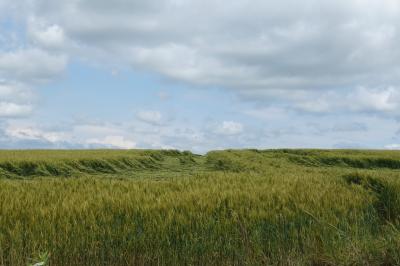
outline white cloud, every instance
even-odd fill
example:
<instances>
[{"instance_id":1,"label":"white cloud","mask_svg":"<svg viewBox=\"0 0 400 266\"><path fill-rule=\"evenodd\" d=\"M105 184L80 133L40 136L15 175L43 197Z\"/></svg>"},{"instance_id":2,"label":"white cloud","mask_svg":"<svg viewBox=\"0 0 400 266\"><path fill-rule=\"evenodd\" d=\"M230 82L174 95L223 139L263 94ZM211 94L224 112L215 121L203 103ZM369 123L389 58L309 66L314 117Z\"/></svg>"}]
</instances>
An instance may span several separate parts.
<instances>
[{"instance_id":1,"label":"white cloud","mask_svg":"<svg viewBox=\"0 0 400 266\"><path fill-rule=\"evenodd\" d=\"M140 121L154 125L160 125L162 121L162 116L160 112L158 111L146 110L148 111L141 111L137 112L136 116Z\"/></svg>"},{"instance_id":2,"label":"white cloud","mask_svg":"<svg viewBox=\"0 0 400 266\"><path fill-rule=\"evenodd\" d=\"M26 46L20 43L18 47L6 47L6 49L1 49L1 42L0 44L0 117L23 117L31 115L35 108L36 96L32 88L53 80L62 74L67 64L67 55L55 54L44 49L40 48Z\"/></svg>"},{"instance_id":3,"label":"white cloud","mask_svg":"<svg viewBox=\"0 0 400 266\"><path fill-rule=\"evenodd\" d=\"M49 25L43 21L39 21L34 18L28 19L27 31L28 29L28 36L32 39L33 43L46 48L61 48L65 45L66 39L64 31L59 25L55 24Z\"/></svg>"},{"instance_id":4,"label":"white cloud","mask_svg":"<svg viewBox=\"0 0 400 266\"><path fill-rule=\"evenodd\" d=\"M86 140L87 145L88 144L92 144L99 145L111 148L131 149L135 148L136 146L136 142L126 139L122 136L106 136L105 138L99 139L93 138L95 139L90 139Z\"/></svg>"},{"instance_id":5,"label":"white cloud","mask_svg":"<svg viewBox=\"0 0 400 266\"><path fill-rule=\"evenodd\" d=\"M118 0L114 2L85 0L75 1L57 1L41 0L29 3L22 0L15 7L22 12L19 17L26 20L28 35L33 43L41 48L31 48L24 51L17 50L0 56L0 60L7 62L7 68L0 63L0 75L20 80L46 80L62 72L67 61L67 54L102 64L117 65L131 65L136 69L152 71L172 79L198 85L223 87L236 91L242 100L250 100L263 103L264 108L280 108L317 114L341 111L348 112L371 112L393 114L398 107L394 95L400 86L400 53L396 47L400 40L399 4L393 0L372 0L367 3L358 0L326 2L307 0L301 3L291 0L276 2L258 0L251 2L240 0L235 2L206 0L201 2L192 0L184 1L168 0L130 1ZM137 114L138 119L149 124L158 125L163 117L156 111L143 111ZM61 54L48 53L56 47ZM30 63L23 65L21 61Z\"/></svg>"},{"instance_id":6,"label":"white cloud","mask_svg":"<svg viewBox=\"0 0 400 266\"><path fill-rule=\"evenodd\" d=\"M23 49L7 52L0 52L0 77L9 81L16 81L19 83L23 83L28 84L46 82L51 80L60 75L66 67L67 61L67 57L63 55L53 55L43 50L33 48L31 49Z\"/></svg>"},{"instance_id":7,"label":"white cloud","mask_svg":"<svg viewBox=\"0 0 400 266\"><path fill-rule=\"evenodd\" d=\"M224 121L219 125L217 125L214 131L217 134L230 136L231 135L237 135L243 132L243 125L240 123L232 121Z\"/></svg>"},{"instance_id":8,"label":"white cloud","mask_svg":"<svg viewBox=\"0 0 400 266\"><path fill-rule=\"evenodd\" d=\"M5 129L5 134L13 139L26 140L42 140L53 143L59 142L64 140L66 136L62 133L58 132L49 132L37 129L37 128L25 126L10 126Z\"/></svg>"},{"instance_id":9,"label":"white cloud","mask_svg":"<svg viewBox=\"0 0 400 266\"><path fill-rule=\"evenodd\" d=\"M31 105L22 105L10 102L1 102L0 100L0 117L15 117L26 116L30 114L31 114L32 110L33 109Z\"/></svg>"},{"instance_id":10,"label":"white cloud","mask_svg":"<svg viewBox=\"0 0 400 266\"><path fill-rule=\"evenodd\" d=\"M23 117L27 116L31 114L33 110L33 106L32 101L33 103L35 97L33 93L32 93L30 89L20 84L10 83L0 81L0 118L3 117Z\"/></svg>"},{"instance_id":11,"label":"white cloud","mask_svg":"<svg viewBox=\"0 0 400 266\"><path fill-rule=\"evenodd\" d=\"M0 33L0 81L0 112L0 116L27 116L35 109L33 89L62 75L70 58L104 66L108 69L124 69L129 65L138 70L146 70L168 79L183 81L185 86L214 87L234 91L237 95L248 117L262 119L269 122L253 128L251 134L243 134L245 122L247 132L251 125L240 116L231 121L221 118L222 123L208 127L200 124L200 115L185 123L168 120L168 113L151 110L137 112L135 125L105 124L70 125L65 133L31 126L9 132L9 136L18 139L39 139L56 142L65 141L82 145L95 145L152 147L191 147L201 150L213 147L237 146L264 143L263 145L293 144L293 135L299 138L297 146L303 144L332 146L336 143L359 143L355 135L366 128L364 143L375 138L383 124L387 132L391 132L394 122L389 119L400 115L400 53L397 47L400 40L400 5L398 0L373 0L369 1L351 0L326 1L306 0L301 2L293 0L273 1L253 0L222 1L168 0L129 1L83 0L70 1L28 0L0 1L0 14L14 21L17 26ZM355 124L351 122L375 117L380 113L379 119ZM320 127L308 128L306 122L316 122ZM332 121L327 126L325 119L318 120L318 116L329 117ZM160 93L154 98L166 99L168 94ZM325 143L315 135L326 136ZM270 136L279 138L281 142L274 142ZM221 104L223 112L229 108ZM62 140L55 137L62 134ZM251 108L246 104L251 100Z\"/></svg>"},{"instance_id":12,"label":"white cloud","mask_svg":"<svg viewBox=\"0 0 400 266\"><path fill-rule=\"evenodd\" d=\"M396 112L400 111L400 90L393 87L389 87L384 89L378 90L374 90L368 89L364 87L360 87L354 92L348 95L347 100L351 109L357 110L361 110L383 112ZM351 101L355 104L350 105Z\"/></svg>"},{"instance_id":13,"label":"white cloud","mask_svg":"<svg viewBox=\"0 0 400 266\"><path fill-rule=\"evenodd\" d=\"M0 80L0 100L6 100L15 102L28 101L29 101L34 99L34 95L32 91L27 87L21 84L12 83Z\"/></svg>"},{"instance_id":14,"label":"white cloud","mask_svg":"<svg viewBox=\"0 0 400 266\"><path fill-rule=\"evenodd\" d=\"M329 101L323 96L324 97L312 99L303 102L299 101L293 105L295 106L294 107L298 109L306 112L315 113L325 113L330 111L334 111L331 109L336 109L337 106L338 105Z\"/></svg>"},{"instance_id":15,"label":"white cloud","mask_svg":"<svg viewBox=\"0 0 400 266\"><path fill-rule=\"evenodd\" d=\"M357 87L353 89L341 90L313 91L304 91L289 95L286 97L280 93L267 93L258 99L253 95L250 96L256 101L273 106L265 109L278 110L290 110L299 111L317 114L348 113L360 112L361 113L373 113L387 115L396 115L400 114L400 87L388 86L390 87L378 88ZM249 114L261 116L262 109L259 109L256 114L254 109ZM280 107L274 107L277 103Z\"/></svg>"},{"instance_id":16,"label":"white cloud","mask_svg":"<svg viewBox=\"0 0 400 266\"><path fill-rule=\"evenodd\" d=\"M400 87L399 69L400 52L396 49L400 39L399 4L393 0L372 0L367 3L357 0L326 2L307 0L302 2L287 0L276 2L256 0L251 3L245 0L232 1L184 1L168 0L130 1L118 0L111 3L102 0L58 1L56 5L50 0L28 1L21 0L14 4L4 4L7 9L20 11L19 18L27 20L27 31L34 44L42 47L14 51L0 56L0 74L18 79L46 80L63 71L68 57L58 54L52 54L40 49L62 48L64 53L104 64L127 64L139 69L144 69L155 72L169 78L194 84L224 87L237 91L243 98L269 102L274 101L274 92L280 91L279 98L298 110L315 113L330 112L338 107L351 111L363 111L369 109L376 112L389 112L398 107L381 93L373 94L369 88ZM336 98L350 97L339 106L331 103L331 91ZM148 119L151 123L159 123L155 117ZM65 45L67 39L74 45ZM353 106L354 97L357 104Z\"/></svg>"},{"instance_id":17,"label":"white cloud","mask_svg":"<svg viewBox=\"0 0 400 266\"><path fill-rule=\"evenodd\" d=\"M336 124L332 127L332 131L337 132L365 132L369 129L368 128L365 124L357 122L342 122Z\"/></svg>"},{"instance_id":18,"label":"white cloud","mask_svg":"<svg viewBox=\"0 0 400 266\"><path fill-rule=\"evenodd\" d=\"M388 144L390 145L385 145L384 149L385 147L385 149L394 150L400 150L400 144Z\"/></svg>"},{"instance_id":19,"label":"white cloud","mask_svg":"<svg viewBox=\"0 0 400 266\"><path fill-rule=\"evenodd\" d=\"M181 2L167 0L142 2L138 1L114 1L112 5L103 1L59 1L56 5L47 0L40 0L35 6L32 16L38 21L47 21L49 25L57 25L69 36L84 47L93 48L106 54L112 54L112 60L133 63L136 67L150 69L172 78L199 84L218 85L240 90L269 89L325 89L333 87L364 85L370 87L377 86L376 82L383 74L387 77L386 82L398 82L397 74L399 54L396 49L399 38L398 4L393 4L392 0L361 2L357 0L328 2L309 0L301 3L291 0L276 2L258 0L251 2L240 0L235 2L206 0L201 3L193 0Z\"/></svg>"},{"instance_id":20,"label":"white cloud","mask_svg":"<svg viewBox=\"0 0 400 266\"><path fill-rule=\"evenodd\" d=\"M93 148L97 147L110 148L131 149L136 147L136 142L132 141L131 138L121 135L116 134L126 134L123 128L100 125L77 125L75 126L71 125L66 128L55 130L51 130L39 127L33 123L28 123L20 122L18 123L9 123L3 128L4 135L11 139L13 141L34 141L32 144L39 143L49 143L55 147L78 147Z\"/></svg>"},{"instance_id":21,"label":"white cloud","mask_svg":"<svg viewBox=\"0 0 400 266\"><path fill-rule=\"evenodd\" d=\"M80 123L72 125L73 134L77 136L86 137L103 137L109 135L117 135L121 134L121 129L115 125L109 124L87 123Z\"/></svg>"}]
</instances>

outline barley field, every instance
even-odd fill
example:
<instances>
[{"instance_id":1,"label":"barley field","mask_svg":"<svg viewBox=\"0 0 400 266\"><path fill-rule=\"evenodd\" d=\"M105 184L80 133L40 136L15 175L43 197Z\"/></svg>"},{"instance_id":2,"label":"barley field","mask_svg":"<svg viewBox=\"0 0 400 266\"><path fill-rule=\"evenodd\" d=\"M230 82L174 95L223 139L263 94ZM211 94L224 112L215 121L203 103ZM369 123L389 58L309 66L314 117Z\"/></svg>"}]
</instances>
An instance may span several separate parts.
<instances>
[{"instance_id":1,"label":"barley field","mask_svg":"<svg viewBox=\"0 0 400 266\"><path fill-rule=\"evenodd\" d=\"M171 150L158 151L152 150L89 150L61 151L32 150L28 151L0 151L0 265L33 265L38 262L47 265L400 265L400 152L391 151L323 150L236 150L214 151L201 155Z\"/></svg>"}]
</instances>

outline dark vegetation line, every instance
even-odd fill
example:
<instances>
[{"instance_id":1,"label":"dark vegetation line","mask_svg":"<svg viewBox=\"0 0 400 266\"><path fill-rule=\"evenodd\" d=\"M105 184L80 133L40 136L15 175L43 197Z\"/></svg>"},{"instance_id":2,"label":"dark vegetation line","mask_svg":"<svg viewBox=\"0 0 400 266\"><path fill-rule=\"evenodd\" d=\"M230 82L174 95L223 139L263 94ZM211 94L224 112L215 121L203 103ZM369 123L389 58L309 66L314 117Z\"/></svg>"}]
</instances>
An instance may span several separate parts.
<instances>
[{"instance_id":1,"label":"dark vegetation line","mask_svg":"<svg viewBox=\"0 0 400 266\"><path fill-rule=\"evenodd\" d=\"M194 154L188 151L166 150L161 151L151 150L139 150L134 152L124 151L113 151L114 155L109 157L106 150L90 151L84 151L82 155L79 151L67 151L65 156L56 159L51 156L52 152L48 151L50 157L35 156L35 153L41 154L47 151L14 151L13 158L8 158L0 153L0 177L7 178L19 178L37 176L69 176L83 174L114 174L127 171L158 170L183 167L196 169L203 168L203 169L240 172L251 170L256 171L260 170L259 165L263 163L265 159L272 156L284 159L297 164L312 167L344 167L366 169L377 169L381 168L400 169L400 156L393 158L387 156L379 157L385 152L372 152L374 156L369 156L361 151L347 151L343 153L339 151L320 150L257 150L251 149L249 150L228 150L224 152L212 151L203 156ZM250 164L240 159L243 152L249 154L252 159ZM171 159L180 162L173 165L169 164ZM63 153L66 151L53 151ZM8 152L3 150L3 154Z\"/></svg>"}]
</instances>

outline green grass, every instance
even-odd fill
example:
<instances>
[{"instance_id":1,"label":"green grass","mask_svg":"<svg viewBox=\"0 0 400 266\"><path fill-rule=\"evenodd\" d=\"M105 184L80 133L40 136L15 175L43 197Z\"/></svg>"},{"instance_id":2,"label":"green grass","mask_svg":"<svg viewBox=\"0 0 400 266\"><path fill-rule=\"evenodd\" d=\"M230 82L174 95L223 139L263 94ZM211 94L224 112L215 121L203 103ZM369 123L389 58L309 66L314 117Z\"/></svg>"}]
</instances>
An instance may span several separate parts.
<instances>
[{"instance_id":1,"label":"green grass","mask_svg":"<svg viewBox=\"0 0 400 266\"><path fill-rule=\"evenodd\" d=\"M94 151L78 151L0 151L0 265L26 265L45 254L49 265L400 265L400 153L387 151L315 150L243 150L213 151L202 157L188 152L139 150L127 151L98 150Z\"/></svg>"}]
</instances>

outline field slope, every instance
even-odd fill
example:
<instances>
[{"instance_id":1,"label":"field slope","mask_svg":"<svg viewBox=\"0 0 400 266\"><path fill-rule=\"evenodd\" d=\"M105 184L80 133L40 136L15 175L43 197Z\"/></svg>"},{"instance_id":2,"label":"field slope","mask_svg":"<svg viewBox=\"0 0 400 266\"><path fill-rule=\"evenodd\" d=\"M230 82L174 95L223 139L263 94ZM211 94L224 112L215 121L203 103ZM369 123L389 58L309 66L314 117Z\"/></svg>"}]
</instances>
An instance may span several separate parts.
<instances>
[{"instance_id":1,"label":"field slope","mask_svg":"<svg viewBox=\"0 0 400 266\"><path fill-rule=\"evenodd\" d=\"M388 151L325 150L231 150L210 152L203 156L177 151L131 150L127 151L105 150L37 151L0 151L0 265L25 265L43 260L50 265L400 265L400 153Z\"/></svg>"}]
</instances>

